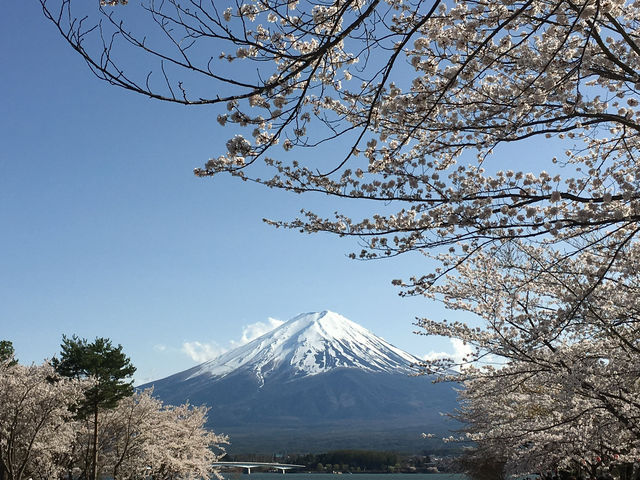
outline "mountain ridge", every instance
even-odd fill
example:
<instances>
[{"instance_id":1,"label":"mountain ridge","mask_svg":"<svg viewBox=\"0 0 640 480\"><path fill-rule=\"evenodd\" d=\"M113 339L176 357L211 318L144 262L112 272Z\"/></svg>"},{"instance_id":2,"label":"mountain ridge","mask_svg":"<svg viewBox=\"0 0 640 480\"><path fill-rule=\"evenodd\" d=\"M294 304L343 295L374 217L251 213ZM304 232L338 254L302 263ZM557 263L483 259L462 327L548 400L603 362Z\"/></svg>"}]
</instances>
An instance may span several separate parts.
<instances>
[{"instance_id":1,"label":"mountain ridge","mask_svg":"<svg viewBox=\"0 0 640 480\"><path fill-rule=\"evenodd\" d=\"M423 432L446 434L454 426L441 414L456 408L456 394L451 385L442 383L433 384L428 378L412 376L412 365L421 359L395 347L361 326L334 312L324 311L301 314L258 338L214 359L142 387L153 386L155 396L170 404L189 403L210 406L209 423L214 430L230 435L232 444L228 451L235 453L264 453L294 449L298 452L317 452L324 448L378 448L386 443L396 445L398 450L419 452L430 443L419 436Z\"/></svg>"},{"instance_id":2,"label":"mountain ridge","mask_svg":"<svg viewBox=\"0 0 640 480\"><path fill-rule=\"evenodd\" d=\"M397 348L373 334L361 326L337 313L327 310L320 312L313 312L300 314L272 330L246 344L236 348L200 365L193 370L193 376L208 374L214 378L221 378L240 369L252 370L263 382L265 376L270 376L282 368L289 369L291 376L295 377L319 374L338 367L355 368L371 371L398 371L409 373L411 364L419 363L420 359Z\"/></svg>"}]
</instances>

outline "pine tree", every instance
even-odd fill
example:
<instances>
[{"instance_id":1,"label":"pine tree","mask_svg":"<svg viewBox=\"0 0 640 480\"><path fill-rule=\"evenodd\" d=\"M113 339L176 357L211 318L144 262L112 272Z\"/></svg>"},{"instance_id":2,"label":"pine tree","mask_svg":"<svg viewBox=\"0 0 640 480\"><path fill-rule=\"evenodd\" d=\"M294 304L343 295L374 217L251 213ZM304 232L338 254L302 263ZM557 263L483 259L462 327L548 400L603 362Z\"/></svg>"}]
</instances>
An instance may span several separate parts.
<instances>
[{"instance_id":1,"label":"pine tree","mask_svg":"<svg viewBox=\"0 0 640 480\"><path fill-rule=\"evenodd\" d=\"M12 366L18 363L14 356L15 352L12 342L7 340L0 340L0 362L8 362L8 366Z\"/></svg>"},{"instance_id":2,"label":"pine tree","mask_svg":"<svg viewBox=\"0 0 640 480\"><path fill-rule=\"evenodd\" d=\"M84 398L76 407L77 418L86 418L93 417L93 429L92 444L90 448L92 456L91 465L92 470L91 479L98 480L98 436L99 414L100 410L115 408L119 400L133 394L133 380L128 380L137 369L130 363L129 358L123 353L121 344L114 348L109 338L97 338L91 343L74 335L70 338L63 336L61 347L60 359L54 358L52 363L58 373L63 376L77 379L87 378L95 381L94 385L86 390Z\"/></svg>"}]
</instances>

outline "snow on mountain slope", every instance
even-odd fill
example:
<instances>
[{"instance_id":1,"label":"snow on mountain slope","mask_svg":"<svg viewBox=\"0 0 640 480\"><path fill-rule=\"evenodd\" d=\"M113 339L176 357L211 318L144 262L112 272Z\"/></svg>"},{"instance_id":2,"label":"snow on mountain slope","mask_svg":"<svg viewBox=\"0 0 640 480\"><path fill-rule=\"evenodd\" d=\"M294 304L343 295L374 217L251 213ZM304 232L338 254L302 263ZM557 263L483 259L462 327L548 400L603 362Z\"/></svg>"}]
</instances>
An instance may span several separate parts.
<instances>
[{"instance_id":1,"label":"snow on mountain slope","mask_svg":"<svg viewBox=\"0 0 640 480\"><path fill-rule=\"evenodd\" d=\"M265 378L277 374L298 378L326 372L335 368L355 368L372 372L409 373L411 364L419 362L418 358L393 346L361 326L330 310L317 313L306 313L297 316L273 330L247 344L230 351L213 360L204 363L192 369L190 378L206 375L216 378L221 378L235 372L250 372L263 383Z\"/></svg>"}]
</instances>

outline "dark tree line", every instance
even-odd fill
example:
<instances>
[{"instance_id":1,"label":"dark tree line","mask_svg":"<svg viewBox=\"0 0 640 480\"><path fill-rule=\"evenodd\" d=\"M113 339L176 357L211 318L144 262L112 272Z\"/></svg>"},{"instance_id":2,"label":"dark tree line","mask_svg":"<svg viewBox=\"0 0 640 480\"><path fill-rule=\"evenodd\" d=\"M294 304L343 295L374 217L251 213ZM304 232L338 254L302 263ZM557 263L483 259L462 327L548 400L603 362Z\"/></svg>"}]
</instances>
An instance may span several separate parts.
<instances>
[{"instance_id":1,"label":"dark tree line","mask_svg":"<svg viewBox=\"0 0 640 480\"><path fill-rule=\"evenodd\" d=\"M281 456L250 455L250 456L243 455L239 456L229 455L225 456L224 461L241 461L284 462L307 466L305 471L331 471L356 472L387 472L391 471L414 472L427 471L433 464L429 455L403 455L396 452L348 449L343 449L321 453L311 453Z\"/></svg>"},{"instance_id":2,"label":"dark tree line","mask_svg":"<svg viewBox=\"0 0 640 480\"><path fill-rule=\"evenodd\" d=\"M337 465L346 465L350 470L359 468L363 470L384 470L389 466L395 466L398 462L398 457L397 453L387 452L352 450L338 450L316 455L317 463Z\"/></svg>"}]
</instances>

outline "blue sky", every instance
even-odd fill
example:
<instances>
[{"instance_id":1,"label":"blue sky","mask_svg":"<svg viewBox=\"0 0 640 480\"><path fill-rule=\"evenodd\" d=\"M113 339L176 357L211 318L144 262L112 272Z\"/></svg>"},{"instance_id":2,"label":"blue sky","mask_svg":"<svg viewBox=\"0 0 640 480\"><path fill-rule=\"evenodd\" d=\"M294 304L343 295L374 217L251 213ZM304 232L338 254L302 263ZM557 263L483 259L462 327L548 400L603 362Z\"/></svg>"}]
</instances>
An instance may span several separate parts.
<instances>
[{"instance_id":1,"label":"blue sky","mask_svg":"<svg viewBox=\"0 0 640 480\"><path fill-rule=\"evenodd\" d=\"M437 318L445 316L440 306L421 299L400 299L390 280L424 272L430 267L419 254L375 262L351 261L345 254L360 250L355 240L277 230L262 223L261 218L292 219L302 206L326 207L326 197L289 195L227 178L197 179L191 171L219 153L231 132L216 124L217 108L189 108L159 103L109 86L97 80L42 15L37 0L9 0L0 19L1 61L0 234L0 337L11 340L22 363L40 362L58 352L62 334L75 334L90 339L101 335L121 344L138 368L137 383L163 377L197 364L193 351L226 349L270 323L269 319L286 320L299 313L329 309L340 313L414 355L453 349L449 341L413 335L413 317L429 314Z\"/></svg>"}]
</instances>

